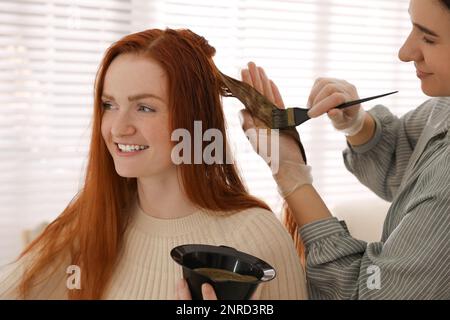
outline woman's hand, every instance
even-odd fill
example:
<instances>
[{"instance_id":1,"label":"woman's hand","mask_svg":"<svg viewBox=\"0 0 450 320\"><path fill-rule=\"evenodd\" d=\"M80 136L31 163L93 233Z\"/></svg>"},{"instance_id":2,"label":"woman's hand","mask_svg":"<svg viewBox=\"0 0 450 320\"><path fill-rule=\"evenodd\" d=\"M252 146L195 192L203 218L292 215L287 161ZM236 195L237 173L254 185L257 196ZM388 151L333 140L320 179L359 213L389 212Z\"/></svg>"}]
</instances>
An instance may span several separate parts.
<instances>
[{"instance_id":1,"label":"woman's hand","mask_svg":"<svg viewBox=\"0 0 450 320\"><path fill-rule=\"evenodd\" d=\"M176 291L176 300L192 300L192 297L187 283L184 279L180 279L177 284ZM206 283L205 282L202 286L202 294L203 300L217 300L217 297L213 288L210 284Z\"/></svg>"},{"instance_id":2,"label":"woman's hand","mask_svg":"<svg viewBox=\"0 0 450 320\"><path fill-rule=\"evenodd\" d=\"M176 289L176 300L193 300L187 283L185 279L180 279L177 284ZM207 283L202 284L202 294L203 300L218 300L215 292L213 287ZM261 292L262 284L258 286L255 292L249 300L255 300L259 298Z\"/></svg>"},{"instance_id":3,"label":"woman's hand","mask_svg":"<svg viewBox=\"0 0 450 320\"><path fill-rule=\"evenodd\" d=\"M359 99L356 87L346 81L332 78L318 78L315 82L309 96L308 105L310 108L308 114L312 119L326 113L331 120L334 127L348 136L352 136L358 133L363 127L365 116L365 112L360 104L343 109L335 109L335 107L342 103L353 100Z\"/></svg>"},{"instance_id":4,"label":"woman's hand","mask_svg":"<svg viewBox=\"0 0 450 320\"><path fill-rule=\"evenodd\" d=\"M264 158L264 155L259 152L261 148L261 143L268 143L269 145L269 154L274 154L270 148L279 148L279 157L280 163L285 160L293 161L304 164L304 160L302 156L296 141L290 137L285 135L279 135L279 145L271 146L270 143L271 142L269 128L261 121L257 118L255 118L246 110L244 109L240 111L241 122L243 129L246 133L256 132L255 137L250 135L249 139L253 147L258 154ZM250 85L263 95L265 96L280 109L284 109L285 108L283 100L277 87L273 81L268 78L263 68L257 66L252 62L248 62L248 68L241 70L242 81ZM264 136L266 132L269 136ZM267 162L267 158L263 160ZM260 140L261 136L263 141Z\"/></svg>"},{"instance_id":5,"label":"woman's hand","mask_svg":"<svg viewBox=\"0 0 450 320\"><path fill-rule=\"evenodd\" d=\"M312 184L312 177L310 173L311 167L306 166L297 142L291 136L284 134L278 134L278 130L271 130L266 127L263 122L256 118L253 118L249 112L241 109L240 114L242 127L253 148L265 161L270 167L274 178L278 185L279 193L285 198L302 185L308 184ZM248 68L241 71L242 80L253 87L281 109L285 108L283 100L277 87L273 81L268 78L263 68L257 66L252 62L248 62ZM260 152L265 143L269 152ZM272 155L270 158L265 157L263 153ZM274 160L274 155L278 157ZM271 142L279 142L274 144ZM277 161L274 165L273 161Z\"/></svg>"}]
</instances>

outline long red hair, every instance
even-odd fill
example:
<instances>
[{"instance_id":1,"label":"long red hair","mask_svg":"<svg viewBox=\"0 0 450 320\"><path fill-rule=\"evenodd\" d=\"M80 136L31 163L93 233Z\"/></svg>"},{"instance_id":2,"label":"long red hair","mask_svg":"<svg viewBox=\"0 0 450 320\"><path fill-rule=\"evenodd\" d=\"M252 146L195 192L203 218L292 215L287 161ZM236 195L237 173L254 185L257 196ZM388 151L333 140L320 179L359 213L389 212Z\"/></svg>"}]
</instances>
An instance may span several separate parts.
<instances>
[{"instance_id":1,"label":"long red hair","mask_svg":"<svg viewBox=\"0 0 450 320\"><path fill-rule=\"evenodd\" d=\"M147 56L160 64L168 75L168 89L171 129L184 128L193 134L194 130L194 121L201 121L203 131L213 128L218 129L222 132L224 139L222 154L229 157L227 145L224 114L221 103L222 85L212 58L216 50L209 45L205 39L188 30L163 30L153 29L125 36L108 48L100 64L96 77L94 89L94 109L91 139L84 185L62 213L21 254L19 259L29 254L34 257L25 272L19 287L20 296L25 299L36 283L50 266L57 268L69 259L71 264L79 266L81 270L81 290L68 290L68 298L73 299L101 299L115 268L121 247L123 235L128 223L127 209L135 200L137 189L137 178L123 178L116 173L112 158L100 133L102 114L101 99L106 71L112 62L118 55L128 53ZM266 204L248 193L234 164L224 163L222 164L183 164L178 167L182 185L188 198L201 208L223 211L237 211L253 207L270 209Z\"/></svg>"}]
</instances>

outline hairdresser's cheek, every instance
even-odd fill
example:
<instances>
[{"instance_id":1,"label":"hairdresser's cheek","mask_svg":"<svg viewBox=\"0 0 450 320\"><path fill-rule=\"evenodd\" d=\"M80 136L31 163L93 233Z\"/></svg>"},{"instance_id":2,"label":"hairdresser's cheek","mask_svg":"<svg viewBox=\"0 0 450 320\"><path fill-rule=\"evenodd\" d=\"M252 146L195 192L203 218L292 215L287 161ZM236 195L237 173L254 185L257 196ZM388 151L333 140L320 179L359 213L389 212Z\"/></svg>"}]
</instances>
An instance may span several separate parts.
<instances>
[{"instance_id":1,"label":"hairdresser's cheek","mask_svg":"<svg viewBox=\"0 0 450 320\"><path fill-rule=\"evenodd\" d=\"M443 65L441 69L439 70L442 70L442 74L438 75L440 76L440 83L442 87L442 89L440 93L441 96L450 96L450 59L446 58L450 56L450 45L449 45L445 56L439 61L443 61Z\"/></svg>"}]
</instances>

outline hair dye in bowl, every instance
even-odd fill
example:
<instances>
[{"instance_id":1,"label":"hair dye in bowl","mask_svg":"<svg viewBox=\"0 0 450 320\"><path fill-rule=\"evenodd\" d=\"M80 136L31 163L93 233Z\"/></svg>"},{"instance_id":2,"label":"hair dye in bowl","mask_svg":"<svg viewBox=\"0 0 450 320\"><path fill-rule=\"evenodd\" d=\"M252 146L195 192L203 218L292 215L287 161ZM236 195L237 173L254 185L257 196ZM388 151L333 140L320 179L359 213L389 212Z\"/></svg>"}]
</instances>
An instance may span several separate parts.
<instances>
[{"instance_id":1,"label":"hair dye in bowl","mask_svg":"<svg viewBox=\"0 0 450 320\"><path fill-rule=\"evenodd\" d=\"M187 281L193 300L202 300L202 294L201 287L203 283L208 283L212 285L219 300L243 300L250 299L258 286L261 283L273 280L276 275L275 269L266 262L256 257L227 246L218 246L198 244L185 244L171 249L171 256L176 262L182 266L183 274L183 278Z\"/></svg>"},{"instance_id":2,"label":"hair dye in bowl","mask_svg":"<svg viewBox=\"0 0 450 320\"><path fill-rule=\"evenodd\" d=\"M258 280L259 279L254 276L250 275L245 275L230 271L216 268L198 268L193 270L209 278L214 281L228 281L249 282L254 282Z\"/></svg>"}]
</instances>

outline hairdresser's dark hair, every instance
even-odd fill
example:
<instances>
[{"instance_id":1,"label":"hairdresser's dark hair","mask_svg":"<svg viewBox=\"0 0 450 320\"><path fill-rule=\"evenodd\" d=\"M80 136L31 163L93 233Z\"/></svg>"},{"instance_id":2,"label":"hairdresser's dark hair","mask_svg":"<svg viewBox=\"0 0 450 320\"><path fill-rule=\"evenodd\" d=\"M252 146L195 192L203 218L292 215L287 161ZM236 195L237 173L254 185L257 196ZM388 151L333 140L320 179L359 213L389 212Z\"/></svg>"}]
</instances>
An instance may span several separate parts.
<instances>
[{"instance_id":1,"label":"hairdresser's dark hair","mask_svg":"<svg viewBox=\"0 0 450 320\"><path fill-rule=\"evenodd\" d=\"M450 0L440 0L440 1L443 5L447 7L448 10L450 10Z\"/></svg>"}]
</instances>

